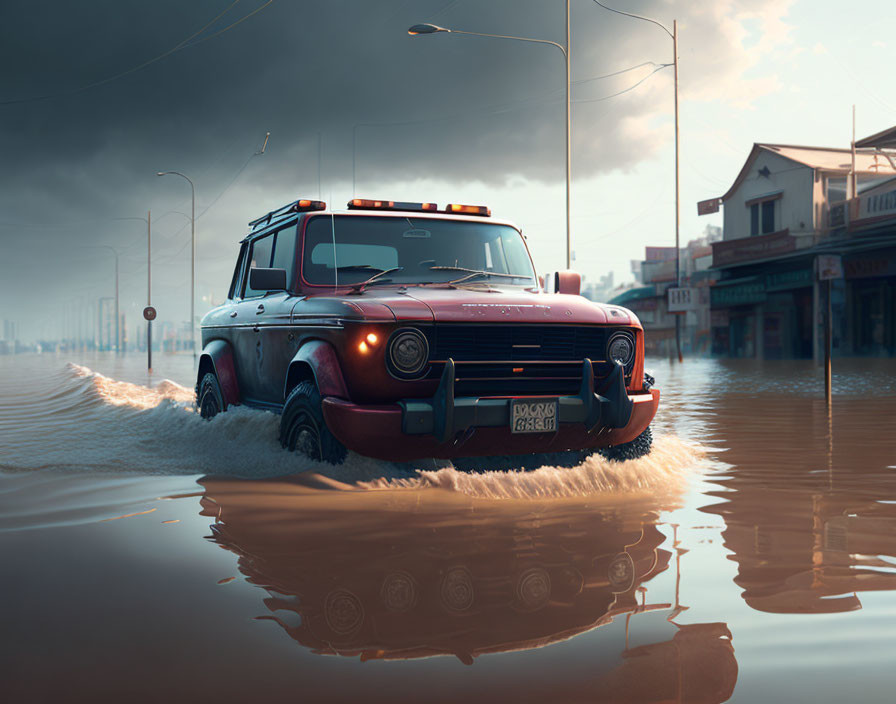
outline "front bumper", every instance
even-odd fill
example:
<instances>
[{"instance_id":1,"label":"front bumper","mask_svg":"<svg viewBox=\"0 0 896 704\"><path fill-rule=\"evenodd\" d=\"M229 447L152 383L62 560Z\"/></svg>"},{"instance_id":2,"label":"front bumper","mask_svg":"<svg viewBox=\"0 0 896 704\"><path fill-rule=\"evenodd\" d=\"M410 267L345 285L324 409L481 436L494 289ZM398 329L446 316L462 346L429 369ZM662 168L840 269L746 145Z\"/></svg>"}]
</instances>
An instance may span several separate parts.
<instances>
[{"instance_id":1,"label":"front bumper","mask_svg":"<svg viewBox=\"0 0 896 704\"><path fill-rule=\"evenodd\" d=\"M514 434L510 429L510 413L511 397L454 397L455 370L453 361L448 360L438 389L432 399L408 399L395 404L376 406L361 406L330 396L323 400L323 412L328 428L346 447L362 455L393 461L404 461L422 458L522 454L605 447L624 443L634 439L650 424L657 410L659 399L659 390L629 395L625 389L622 366L618 364L599 390L595 390L592 362L584 360L581 386L578 394L559 397L558 431L549 433Z\"/></svg>"}]
</instances>

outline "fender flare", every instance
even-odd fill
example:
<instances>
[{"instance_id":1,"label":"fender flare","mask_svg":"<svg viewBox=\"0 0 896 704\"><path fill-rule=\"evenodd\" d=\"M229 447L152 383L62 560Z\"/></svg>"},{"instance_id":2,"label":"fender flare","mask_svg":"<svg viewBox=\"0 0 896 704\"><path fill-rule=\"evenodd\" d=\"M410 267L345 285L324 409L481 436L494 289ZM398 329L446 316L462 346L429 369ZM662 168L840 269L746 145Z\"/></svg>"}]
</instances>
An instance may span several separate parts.
<instances>
[{"instance_id":1,"label":"fender flare","mask_svg":"<svg viewBox=\"0 0 896 704\"><path fill-rule=\"evenodd\" d=\"M221 339L217 339L209 342L203 349L200 356L197 379L197 389L202 377L210 367L217 378L223 394L225 406L232 405L238 405L240 401L240 395L235 370L233 350L229 342Z\"/></svg>"},{"instance_id":2,"label":"fender flare","mask_svg":"<svg viewBox=\"0 0 896 704\"><path fill-rule=\"evenodd\" d=\"M321 397L334 397L350 400L338 357L333 346L327 342L315 339L305 342L297 351L289 365L284 385L284 400L297 382L309 377L307 372L310 368L311 375L316 383Z\"/></svg>"}]
</instances>

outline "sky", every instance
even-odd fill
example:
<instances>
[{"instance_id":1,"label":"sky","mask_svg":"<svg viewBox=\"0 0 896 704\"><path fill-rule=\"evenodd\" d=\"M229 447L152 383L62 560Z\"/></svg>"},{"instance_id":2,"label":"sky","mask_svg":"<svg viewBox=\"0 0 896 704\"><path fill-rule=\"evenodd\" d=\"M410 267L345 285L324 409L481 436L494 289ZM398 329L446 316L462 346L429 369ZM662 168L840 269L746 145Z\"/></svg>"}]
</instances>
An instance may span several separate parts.
<instances>
[{"instance_id":1,"label":"sky","mask_svg":"<svg viewBox=\"0 0 896 704\"><path fill-rule=\"evenodd\" d=\"M146 299L146 212L153 218L153 301L161 319L177 323L189 319L190 189L178 176L155 177L157 171L180 170L196 184L197 315L225 297L237 249L248 221L299 197L318 197L342 209L351 196L487 204L496 216L517 222L526 234L539 272L563 268L565 255L564 66L562 54L553 46L453 34L409 36L406 28L422 21L460 30L565 41L564 0L218 0L72 3L59 0L4 0L0 38L0 318L14 320L23 340L56 337L99 298L113 293L113 247L119 251L121 299L132 337ZM896 42L889 30L896 12L887 0L863 0L847 7L829 0L618 0L616 8L679 26L682 245L722 218L696 215L696 201L724 194L755 142L849 146L852 108L855 103L859 138L896 124L896 77L890 69ZM630 279L630 261L642 258L645 246L674 245L673 77L671 39L656 25L605 11L591 0L570 0L573 161L572 213L573 267L591 281L612 270L618 282Z\"/></svg>"}]
</instances>

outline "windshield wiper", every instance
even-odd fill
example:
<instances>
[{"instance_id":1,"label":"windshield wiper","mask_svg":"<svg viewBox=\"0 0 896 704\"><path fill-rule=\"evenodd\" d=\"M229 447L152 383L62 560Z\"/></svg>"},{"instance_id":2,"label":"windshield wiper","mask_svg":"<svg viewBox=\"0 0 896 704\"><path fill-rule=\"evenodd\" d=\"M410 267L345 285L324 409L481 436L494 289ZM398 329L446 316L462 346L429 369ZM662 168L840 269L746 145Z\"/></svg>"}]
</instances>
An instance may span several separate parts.
<instances>
[{"instance_id":1,"label":"windshield wiper","mask_svg":"<svg viewBox=\"0 0 896 704\"><path fill-rule=\"evenodd\" d=\"M447 284L455 284L463 282L479 276L497 277L501 278L518 279L531 279L530 275L521 275L492 272L485 270L479 270L455 266L431 266L430 270L456 271L461 272L466 272L466 275L459 278L445 282Z\"/></svg>"},{"instance_id":2,"label":"windshield wiper","mask_svg":"<svg viewBox=\"0 0 896 704\"><path fill-rule=\"evenodd\" d=\"M362 293L365 287L375 281L388 274L403 270L404 267L398 266L382 270L380 270L374 275L362 282L353 285L351 291L354 293Z\"/></svg>"}]
</instances>

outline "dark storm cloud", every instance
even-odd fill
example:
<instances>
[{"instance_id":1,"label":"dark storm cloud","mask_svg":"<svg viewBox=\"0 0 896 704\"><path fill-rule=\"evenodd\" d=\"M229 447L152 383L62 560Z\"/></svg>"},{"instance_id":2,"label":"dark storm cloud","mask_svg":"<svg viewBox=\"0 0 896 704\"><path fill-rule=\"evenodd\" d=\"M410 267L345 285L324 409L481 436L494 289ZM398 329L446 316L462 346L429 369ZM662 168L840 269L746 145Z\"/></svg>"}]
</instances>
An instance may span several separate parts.
<instances>
[{"instance_id":1,"label":"dark storm cloud","mask_svg":"<svg viewBox=\"0 0 896 704\"><path fill-rule=\"evenodd\" d=\"M0 106L3 160L16 168L3 170L4 191L16 184L82 201L84 194L72 178L85 173L91 182L121 181L170 165L205 166L238 136L245 136L244 151L271 129L280 155L323 134L327 177L350 180L353 134L356 138L359 166L367 176L386 179L436 175L443 178L502 180L512 173L552 181L563 177L562 55L553 47L448 35L410 38L405 30L413 22L429 20L487 32L515 33L563 41L563 2L496 0L488 3L429 0L294 2L278 0L226 34L181 50L135 73L74 95L65 93L128 69L172 48L231 4L229 0L184 3L165 0L148 4L25 2L6 7L0 53L2 100L60 94L57 98ZM619 166L617 117L601 120L599 107L582 105L575 113L595 129L577 130L578 174ZM627 54L594 60L599 41L576 46L576 70L583 78L617 68ZM599 8L576 8L577 32L602 36ZM262 0L242 0L198 40L263 4ZM663 46L643 46L637 59L658 59L669 51ZM580 97L601 95L601 83L575 90Z\"/></svg>"},{"instance_id":2,"label":"dark storm cloud","mask_svg":"<svg viewBox=\"0 0 896 704\"><path fill-rule=\"evenodd\" d=\"M239 212L240 226L252 215L229 201L266 193L257 209L278 204L284 193L316 195L320 135L324 197L333 184L351 184L354 151L358 184L380 196L377 184L420 179L500 184L519 176L531 182L560 183L564 177L563 58L555 47L457 35L407 36L409 25L427 21L467 30L564 41L563 0L277 0L220 36L211 36L264 5L265 0L117 1L5 0L0 25L0 227L5 256L0 259L0 286L5 299L33 279L32 262L41 260L40 276L57 280L71 267L67 247L77 242L110 241L109 217L145 213L152 199L165 199L164 211L189 209L187 184L155 179L156 170L180 169L197 179L199 214L224 192L210 219ZM573 108L574 178L635 166L669 139L669 76L666 70L635 91L605 102L577 102ZM581 81L645 61L667 61L671 53L667 37L654 27L606 13L589 1L573 0L573 81ZM727 7L771 0L723 0L721 8L696 11L718 72L723 71L730 41L714 29L731 21ZM614 78L575 84L574 102L598 98L631 85L646 74L650 67ZM177 51L115 80L101 82L168 52L230 7L218 21ZM273 133L261 166L256 158L229 192L226 188L262 142L266 131ZM645 0L632 9L668 17L671 9L661 0ZM182 216L168 214L159 230L172 236L183 227ZM139 253L139 223L130 223L128 240ZM183 257L183 237L173 239L170 258ZM218 266L227 268L232 252L218 254ZM172 285L184 286L181 271Z\"/></svg>"}]
</instances>

